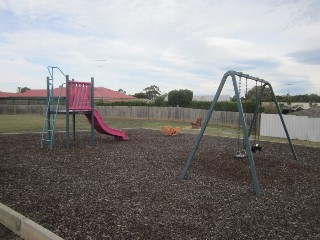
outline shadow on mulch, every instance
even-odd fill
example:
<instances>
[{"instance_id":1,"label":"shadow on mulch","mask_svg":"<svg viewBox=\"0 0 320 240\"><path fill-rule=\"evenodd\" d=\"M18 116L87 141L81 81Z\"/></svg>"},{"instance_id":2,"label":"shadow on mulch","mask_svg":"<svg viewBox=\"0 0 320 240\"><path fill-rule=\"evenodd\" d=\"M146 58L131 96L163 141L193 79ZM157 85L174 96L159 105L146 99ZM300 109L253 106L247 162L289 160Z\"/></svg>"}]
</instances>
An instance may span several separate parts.
<instances>
[{"instance_id":1,"label":"shadow on mulch","mask_svg":"<svg viewBox=\"0 0 320 240\"><path fill-rule=\"evenodd\" d=\"M77 133L77 142L67 150L64 146L64 133L57 134L56 146L53 151L39 148L40 134L0 135L1 156L0 167L0 201L10 207L66 239L258 239L319 239L320 235L320 183L320 149L300 146L295 146L299 161L293 160L288 144L261 142L262 152L254 155L257 173L262 193L261 197L257 198L254 193L247 159L234 159L237 144L235 139L209 136L204 136L189 173L188 179L181 181L181 173L197 135L181 134L171 138L158 131L142 129L126 130L130 141L115 141L113 137L96 134L95 146L89 146L90 138L88 132Z\"/></svg>"}]
</instances>

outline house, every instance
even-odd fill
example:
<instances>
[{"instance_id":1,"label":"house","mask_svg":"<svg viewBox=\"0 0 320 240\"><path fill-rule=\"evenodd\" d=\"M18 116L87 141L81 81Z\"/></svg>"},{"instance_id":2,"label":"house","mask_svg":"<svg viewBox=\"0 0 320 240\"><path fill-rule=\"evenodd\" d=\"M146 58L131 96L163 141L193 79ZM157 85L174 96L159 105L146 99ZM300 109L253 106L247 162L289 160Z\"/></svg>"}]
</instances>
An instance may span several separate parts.
<instances>
[{"instance_id":1,"label":"house","mask_svg":"<svg viewBox=\"0 0 320 240\"><path fill-rule=\"evenodd\" d=\"M105 102L112 101L128 101L136 99L135 97L106 88L102 87L95 87L94 90L94 96L95 100L101 100ZM46 98L47 96L47 90L45 89L36 89L34 90L30 90L23 93L15 93L1 92L0 90L0 99L3 98L18 98L22 99L41 98ZM54 96L57 97L60 95L60 88L55 88L54 91ZM66 89L62 88L61 92L61 96L64 97L66 96Z\"/></svg>"},{"instance_id":2,"label":"house","mask_svg":"<svg viewBox=\"0 0 320 240\"><path fill-rule=\"evenodd\" d=\"M193 101L209 101L209 102L213 101L214 97L214 95L197 95L193 96ZM218 102L225 101L230 101L230 96L226 95L220 95L218 101Z\"/></svg>"},{"instance_id":3,"label":"house","mask_svg":"<svg viewBox=\"0 0 320 240\"><path fill-rule=\"evenodd\" d=\"M303 116L308 116L310 118L320 118L320 107L318 106L310 108L298 111L297 111L290 113L290 115Z\"/></svg>"}]
</instances>

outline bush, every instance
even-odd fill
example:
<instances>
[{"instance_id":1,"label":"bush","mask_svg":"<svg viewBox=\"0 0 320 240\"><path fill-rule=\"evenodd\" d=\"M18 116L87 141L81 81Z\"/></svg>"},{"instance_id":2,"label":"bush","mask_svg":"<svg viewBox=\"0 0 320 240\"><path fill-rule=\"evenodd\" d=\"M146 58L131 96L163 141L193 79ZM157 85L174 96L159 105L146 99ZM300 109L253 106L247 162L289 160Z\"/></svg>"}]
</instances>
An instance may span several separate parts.
<instances>
[{"instance_id":1,"label":"bush","mask_svg":"<svg viewBox=\"0 0 320 240\"><path fill-rule=\"evenodd\" d=\"M168 106L167 100L166 102L165 100L165 96L159 96L155 98L154 103L155 106L163 107Z\"/></svg>"},{"instance_id":2,"label":"bush","mask_svg":"<svg viewBox=\"0 0 320 240\"><path fill-rule=\"evenodd\" d=\"M160 107L173 106L168 103L170 102L165 101L165 96L158 96L154 101L142 100L129 101L109 102L104 102L100 100L96 101L96 106L156 106ZM222 101L217 103L215 107L215 111L225 111L238 112L237 103L232 101ZM182 107L186 107L196 109L204 109L208 110L210 107L212 102L206 101L192 101L186 106L186 102L180 101L181 105L178 106ZM242 104L244 112L249 113L253 113L255 109L255 101L250 101L244 102L243 100ZM271 106L266 106L266 112L272 112ZM177 94L178 90L172 90L169 94L174 91L174 96L180 96ZM181 94L182 98L187 98L184 94ZM264 108L260 107L260 112L263 112ZM179 98L171 98L171 99L179 100Z\"/></svg>"},{"instance_id":3,"label":"bush","mask_svg":"<svg viewBox=\"0 0 320 240\"><path fill-rule=\"evenodd\" d=\"M192 101L193 96L193 92L191 90L185 89L182 89L178 90L173 90L168 93L168 104L169 106L173 106L188 107Z\"/></svg>"}]
</instances>

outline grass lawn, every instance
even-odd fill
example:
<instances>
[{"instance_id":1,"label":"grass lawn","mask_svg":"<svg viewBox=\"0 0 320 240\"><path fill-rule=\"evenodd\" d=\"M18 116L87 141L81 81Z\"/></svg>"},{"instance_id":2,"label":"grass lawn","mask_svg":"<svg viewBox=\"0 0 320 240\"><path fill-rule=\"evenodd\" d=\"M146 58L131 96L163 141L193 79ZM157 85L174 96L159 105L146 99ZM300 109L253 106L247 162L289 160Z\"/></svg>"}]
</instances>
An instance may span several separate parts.
<instances>
[{"instance_id":1,"label":"grass lawn","mask_svg":"<svg viewBox=\"0 0 320 240\"><path fill-rule=\"evenodd\" d=\"M172 121L166 121L142 119L124 119L104 117L105 121L110 127L122 129L127 128L147 128L160 130L164 126L181 127L181 132L195 134L199 133L200 129L191 129L191 126L189 122ZM35 132L41 132L44 120L44 116L40 115L14 115L0 114L0 133L12 133ZM234 138L238 137L238 129L233 127L217 125L208 125L204 134ZM90 130L90 126L86 117L80 114L81 115L76 115L76 130ZM56 131L65 131L65 115L58 115L57 120ZM292 140L293 144L305 145L315 147L320 147L320 143L300 140ZM260 140L263 140L273 142L287 142L287 139L282 138L260 137ZM70 128L72 123L72 117L70 117ZM250 138L253 139L254 135Z\"/></svg>"}]
</instances>

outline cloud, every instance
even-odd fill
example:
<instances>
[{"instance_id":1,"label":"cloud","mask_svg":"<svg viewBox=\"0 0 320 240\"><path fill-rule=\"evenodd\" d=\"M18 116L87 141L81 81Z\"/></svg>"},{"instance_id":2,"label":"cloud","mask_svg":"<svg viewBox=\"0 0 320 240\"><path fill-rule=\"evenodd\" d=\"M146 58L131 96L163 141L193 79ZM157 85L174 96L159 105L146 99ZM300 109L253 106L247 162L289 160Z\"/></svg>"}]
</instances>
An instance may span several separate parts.
<instances>
[{"instance_id":1,"label":"cloud","mask_svg":"<svg viewBox=\"0 0 320 240\"><path fill-rule=\"evenodd\" d=\"M77 79L89 81L92 76L96 78L96 86L102 86L117 90L121 88L132 94L142 91L146 87L154 84L159 86L162 92L167 92L176 88L192 89L196 95L203 94L212 94L217 88L224 73L229 70L241 71L273 82L281 91L286 92L281 84L290 81L302 81L309 84L300 91L309 92L320 91L317 68L320 36L319 1L313 0L281 1L256 1L250 0L241 2L234 0L221 1L191 0L182 1L174 0L129 0L110 1L98 0L94 1L78 0L45 2L38 0L27 0L22 2L17 0L5 0L0 2L0 59L2 74L0 81L1 86L0 91L15 91L17 87L23 85L33 88L45 88L46 65L59 66L64 72ZM232 87L228 82L224 90L232 96ZM300 50L307 46L314 51ZM104 59L106 62L95 62L94 59ZM58 79L59 84L64 79Z\"/></svg>"},{"instance_id":2,"label":"cloud","mask_svg":"<svg viewBox=\"0 0 320 240\"><path fill-rule=\"evenodd\" d=\"M316 49L314 49L299 51L293 52L288 54L288 56L299 62L307 64L320 65L320 48Z\"/></svg>"}]
</instances>

